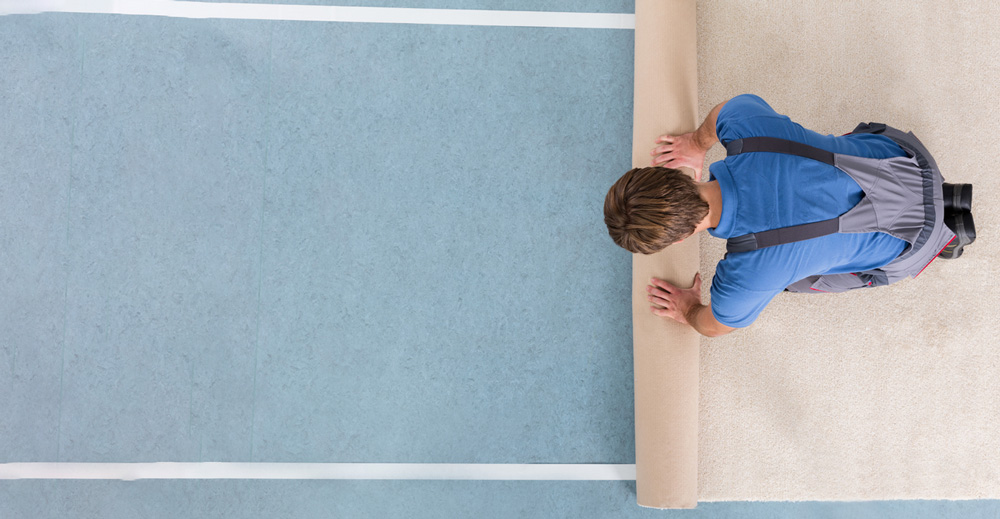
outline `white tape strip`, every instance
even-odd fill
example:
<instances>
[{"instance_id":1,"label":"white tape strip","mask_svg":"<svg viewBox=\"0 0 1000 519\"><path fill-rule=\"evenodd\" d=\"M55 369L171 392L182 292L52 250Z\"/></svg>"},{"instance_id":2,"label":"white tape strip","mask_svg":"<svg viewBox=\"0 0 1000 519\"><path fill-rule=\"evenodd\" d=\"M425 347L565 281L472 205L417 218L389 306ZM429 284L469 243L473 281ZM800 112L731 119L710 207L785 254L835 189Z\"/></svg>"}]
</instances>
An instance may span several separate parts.
<instances>
[{"instance_id":1,"label":"white tape strip","mask_svg":"<svg viewBox=\"0 0 1000 519\"><path fill-rule=\"evenodd\" d=\"M46 12L105 14L145 15L185 18L207 18L306 21L385 23L447 25L573 28L608 29L635 29L635 15L626 13L598 13L441 9L398 8L228 3L158 0L0 0L0 14L34 14Z\"/></svg>"},{"instance_id":2,"label":"white tape strip","mask_svg":"<svg viewBox=\"0 0 1000 519\"><path fill-rule=\"evenodd\" d=\"M112 480L165 479L288 479L311 480L341 479L352 480L635 480L635 464L438 464L416 463L235 463L215 462L185 463L161 462L157 463L12 463L0 464L0 479L89 479Z\"/></svg>"}]
</instances>

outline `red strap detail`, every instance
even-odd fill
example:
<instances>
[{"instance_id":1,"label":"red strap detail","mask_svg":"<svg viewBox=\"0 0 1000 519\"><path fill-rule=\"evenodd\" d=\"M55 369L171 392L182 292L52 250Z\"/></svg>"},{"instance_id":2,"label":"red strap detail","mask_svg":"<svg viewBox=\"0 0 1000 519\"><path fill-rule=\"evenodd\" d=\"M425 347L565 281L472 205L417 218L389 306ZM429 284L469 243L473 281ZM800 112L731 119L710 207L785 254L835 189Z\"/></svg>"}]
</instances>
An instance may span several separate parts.
<instances>
[{"instance_id":1,"label":"red strap detail","mask_svg":"<svg viewBox=\"0 0 1000 519\"><path fill-rule=\"evenodd\" d=\"M824 291L810 287L810 289L816 291L824 293L829 293L826 291Z\"/></svg>"},{"instance_id":2,"label":"red strap detail","mask_svg":"<svg viewBox=\"0 0 1000 519\"><path fill-rule=\"evenodd\" d=\"M914 279L922 273L940 254L942 252L956 239L957 239L957 236L956 236L951 240L939 251L938 255L935 255L928 263L918 274L914 276Z\"/></svg>"}]
</instances>

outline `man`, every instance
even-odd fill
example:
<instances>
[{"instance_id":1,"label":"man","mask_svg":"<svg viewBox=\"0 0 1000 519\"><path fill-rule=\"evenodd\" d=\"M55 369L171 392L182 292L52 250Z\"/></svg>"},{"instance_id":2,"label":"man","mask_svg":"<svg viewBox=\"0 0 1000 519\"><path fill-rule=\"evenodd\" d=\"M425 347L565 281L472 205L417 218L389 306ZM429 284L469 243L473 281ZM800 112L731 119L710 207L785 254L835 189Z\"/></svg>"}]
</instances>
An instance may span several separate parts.
<instances>
[{"instance_id":1,"label":"man","mask_svg":"<svg viewBox=\"0 0 1000 519\"><path fill-rule=\"evenodd\" d=\"M712 338L752 324L773 297L783 291L840 291L861 286L881 286L916 273L925 260L938 256L940 244L955 244L955 235L940 223L944 219L942 181L933 160L914 136L880 125L862 125L854 133L838 137L812 132L777 113L758 96L742 95L716 106L696 132L676 136L662 135L651 153L653 167L632 169L612 186L605 201L605 220L614 242L634 253L651 254L704 230L729 242L729 253L717 266L711 289L711 307L701 304L701 274L695 276L693 287L685 290L655 277L647 288L652 313L677 320ZM721 140L731 155L711 165L709 182L696 182L675 167L691 167L699 178L707 149ZM877 190L874 186L883 178L903 177L912 191L899 195L907 186ZM777 236L775 229L796 230L797 238L772 239L772 244L758 244L752 239ZM741 147L746 143L769 140L796 150L767 149L775 144ZM870 223L879 219L912 220L905 224ZM896 167L911 168L907 173L883 173ZM859 175L841 164L855 161ZM841 221L852 214L854 228ZM894 272L890 269L908 259L908 264ZM858 183L873 178L864 191ZM885 209L896 211L887 219ZM741 248L750 237L753 245Z\"/></svg>"}]
</instances>

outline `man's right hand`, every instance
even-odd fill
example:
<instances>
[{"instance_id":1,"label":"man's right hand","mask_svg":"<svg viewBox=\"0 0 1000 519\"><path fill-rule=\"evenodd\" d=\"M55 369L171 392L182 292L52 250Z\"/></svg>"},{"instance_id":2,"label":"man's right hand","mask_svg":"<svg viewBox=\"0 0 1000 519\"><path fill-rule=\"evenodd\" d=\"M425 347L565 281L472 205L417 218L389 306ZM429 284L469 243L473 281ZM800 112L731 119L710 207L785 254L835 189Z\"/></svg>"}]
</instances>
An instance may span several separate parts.
<instances>
[{"instance_id":1,"label":"man's right hand","mask_svg":"<svg viewBox=\"0 0 1000 519\"><path fill-rule=\"evenodd\" d=\"M695 178L700 179L703 165L708 148L699 143L697 132L693 132L675 136L663 135L657 139L657 146L650 152L653 156L652 165L672 168L689 167L695 171Z\"/></svg>"}]
</instances>

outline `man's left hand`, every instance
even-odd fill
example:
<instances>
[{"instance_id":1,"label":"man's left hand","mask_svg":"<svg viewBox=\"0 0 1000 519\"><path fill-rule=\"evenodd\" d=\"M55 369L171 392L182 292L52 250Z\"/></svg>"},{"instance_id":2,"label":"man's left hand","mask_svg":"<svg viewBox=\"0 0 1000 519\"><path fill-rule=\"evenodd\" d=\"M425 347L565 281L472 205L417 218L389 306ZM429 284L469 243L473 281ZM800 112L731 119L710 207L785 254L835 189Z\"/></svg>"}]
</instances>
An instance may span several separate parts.
<instances>
[{"instance_id":1,"label":"man's left hand","mask_svg":"<svg viewBox=\"0 0 1000 519\"><path fill-rule=\"evenodd\" d=\"M686 289L681 289L662 279L652 278L652 284L647 286L648 300L652 303L651 308L652 313L658 316L671 318L683 324L689 324L687 317L689 310L693 307L701 304L701 284L700 273L696 273L692 288Z\"/></svg>"}]
</instances>

